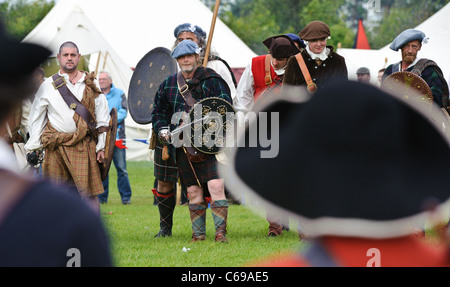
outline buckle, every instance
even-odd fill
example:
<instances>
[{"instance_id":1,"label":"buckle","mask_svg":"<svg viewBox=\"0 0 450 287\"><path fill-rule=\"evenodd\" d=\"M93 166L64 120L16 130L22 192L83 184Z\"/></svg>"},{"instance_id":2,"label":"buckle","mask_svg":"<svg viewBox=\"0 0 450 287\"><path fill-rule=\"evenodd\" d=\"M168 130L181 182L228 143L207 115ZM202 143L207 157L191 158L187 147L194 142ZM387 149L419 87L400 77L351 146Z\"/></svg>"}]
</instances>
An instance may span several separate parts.
<instances>
[{"instance_id":1,"label":"buckle","mask_svg":"<svg viewBox=\"0 0 450 287\"><path fill-rule=\"evenodd\" d=\"M317 85L315 83L311 83L307 85L307 90L310 94L314 94L317 90Z\"/></svg>"},{"instance_id":2,"label":"buckle","mask_svg":"<svg viewBox=\"0 0 450 287\"><path fill-rule=\"evenodd\" d=\"M182 95L187 92L189 87L187 86L189 85L185 84L181 87L179 87L179 90Z\"/></svg>"},{"instance_id":3,"label":"buckle","mask_svg":"<svg viewBox=\"0 0 450 287\"><path fill-rule=\"evenodd\" d=\"M61 77L57 79L53 82L52 83L52 84L57 91L58 89L66 84L65 78L61 76ZM58 84L55 84L59 81L62 80L62 82Z\"/></svg>"}]
</instances>

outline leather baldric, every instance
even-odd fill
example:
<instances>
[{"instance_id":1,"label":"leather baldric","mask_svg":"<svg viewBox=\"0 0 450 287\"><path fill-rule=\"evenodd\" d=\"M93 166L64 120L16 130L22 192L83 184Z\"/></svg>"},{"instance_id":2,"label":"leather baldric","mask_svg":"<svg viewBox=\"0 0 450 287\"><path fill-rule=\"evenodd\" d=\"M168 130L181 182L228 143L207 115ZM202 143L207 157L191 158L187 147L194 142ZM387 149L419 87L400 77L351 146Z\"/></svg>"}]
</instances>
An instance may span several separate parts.
<instances>
[{"instance_id":1,"label":"leather baldric","mask_svg":"<svg viewBox=\"0 0 450 287\"><path fill-rule=\"evenodd\" d=\"M185 81L185 80L181 72L178 72L177 77L177 83L179 91L182 96L188 105L189 107L193 107L197 102L192 96L189 90L189 88Z\"/></svg>"},{"instance_id":2,"label":"leather baldric","mask_svg":"<svg viewBox=\"0 0 450 287\"><path fill-rule=\"evenodd\" d=\"M73 94L68 88L65 80L63 76L61 76L57 73L52 76L53 81L53 85L56 90L58 90L67 105L83 118L83 120L87 123L92 135L95 137L96 133L97 135L96 129L96 125L97 125L96 121L92 115L89 111ZM98 131L101 132L103 131Z\"/></svg>"},{"instance_id":3,"label":"leather baldric","mask_svg":"<svg viewBox=\"0 0 450 287\"><path fill-rule=\"evenodd\" d=\"M303 58L301 53L299 53L295 55L297 61L299 65L307 85L307 89L310 94L314 94L317 90L317 86L316 85L313 81L310 74L305 62Z\"/></svg>"},{"instance_id":4,"label":"leather baldric","mask_svg":"<svg viewBox=\"0 0 450 287\"><path fill-rule=\"evenodd\" d=\"M201 185L194 168L192 165L192 162L202 162L207 159L207 155L199 151L191 146L183 146L183 149L187 157L192 170L197 181L200 187ZM190 109L198 102L193 97L185 80L181 72L178 72L177 77L177 83L179 91L182 96Z\"/></svg>"},{"instance_id":5,"label":"leather baldric","mask_svg":"<svg viewBox=\"0 0 450 287\"><path fill-rule=\"evenodd\" d=\"M271 69L271 58L272 58L270 54L267 54L265 58L265 84L268 86L272 84Z\"/></svg>"}]
</instances>

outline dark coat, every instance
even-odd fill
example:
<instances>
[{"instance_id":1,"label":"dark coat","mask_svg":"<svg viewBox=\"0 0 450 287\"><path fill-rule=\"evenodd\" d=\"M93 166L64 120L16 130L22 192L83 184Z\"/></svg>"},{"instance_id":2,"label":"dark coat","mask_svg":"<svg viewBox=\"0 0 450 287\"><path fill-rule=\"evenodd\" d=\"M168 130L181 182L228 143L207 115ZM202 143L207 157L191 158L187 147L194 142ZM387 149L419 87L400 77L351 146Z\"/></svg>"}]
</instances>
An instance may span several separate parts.
<instances>
[{"instance_id":1,"label":"dark coat","mask_svg":"<svg viewBox=\"0 0 450 287\"><path fill-rule=\"evenodd\" d=\"M311 57L305 49L302 53L302 55L313 81L317 86L319 90L324 87L329 80L333 78L341 78L347 80L348 78L348 73L344 58L333 51L333 46L326 46L332 50L329 56L320 66ZM306 86L306 82L304 78L298 63L295 57L291 57L288 61L284 77L283 84L295 85L297 86L302 85Z\"/></svg>"},{"instance_id":2,"label":"dark coat","mask_svg":"<svg viewBox=\"0 0 450 287\"><path fill-rule=\"evenodd\" d=\"M171 126L171 131L179 125L171 125L171 118L173 114L184 111L189 112L191 108L187 104L179 92L177 82L177 73L166 78L160 86L155 96L154 104L154 108L152 112L152 120L153 128L157 134L163 127ZM218 97L232 103L229 87L219 74L210 68L198 67L194 74L193 79L187 83L188 87L191 92L193 98L197 101L210 97Z\"/></svg>"}]
</instances>

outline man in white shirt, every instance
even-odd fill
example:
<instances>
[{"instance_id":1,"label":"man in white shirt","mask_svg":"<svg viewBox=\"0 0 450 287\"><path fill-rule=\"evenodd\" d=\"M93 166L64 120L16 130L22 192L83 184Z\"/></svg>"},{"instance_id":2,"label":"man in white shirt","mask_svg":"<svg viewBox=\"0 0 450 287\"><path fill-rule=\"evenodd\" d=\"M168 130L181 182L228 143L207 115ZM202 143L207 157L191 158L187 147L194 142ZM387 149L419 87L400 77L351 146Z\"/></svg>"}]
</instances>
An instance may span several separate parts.
<instances>
[{"instance_id":1,"label":"man in white shirt","mask_svg":"<svg viewBox=\"0 0 450 287\"><path fill-rule=\"evenodd\" d=\"M77 105L72 104L68 106L54 83L61 80L48 77L38 90L30 112L33 116L30 120L30 138L24 148L29 152L36 151L39 155L45 147L45 161L43 167L44 176L49 178L57 183L69 183L75 186L82 197L98 211L99 207L97 195L104 192L99 168L97 162L104 159L104 153L106 134L106 129L109 125L110 117L106 98L101 92L98 82L93 75L77 70L81 55L75 43L71 42L66 42L61 45L57 59L61 66L58 76L64 79L64 84L82 105L86 107L95 120L95 130L91 130L82 116L75 112Z\"/></svg>"},{"instance_id":2,"label":"man in white shirt","mask_svg":"<svg viewBox=\"0 0 450 287\"><path fill-rule=\"evenodd\" d=\"M237 89L237 94L236 99L233 103L237 110L245 113L251 111L256 100L263 96L265 96L279 92L283 79L287 62L290 57L300 52L296 45L290 37L286 35L280 35L266 39L263 43L269 50L269 54L254 57L246 68L241 77Z\"/></svg>"},{"instance_id":3,"label":"man in white shirt","mask_svg":"<svg viewBox=\"0 0 450 287\"><path fill-rule=\"evenodd\" d=\"M286 35L280 35L267 38L263 43L269 50L269 54L254 57L243 73L237 88L237 92L236 99L233 103L235 108L238 112L238 119L240 126L245 123L244 115L252 110L255 102L260 100L265 97L270 97L277 96L281 91L286 65L290 57L301 52L290 37ZM283 227L281 223L281 218L276 214L268 212L266 218L269 223L269 227L268 236L273 237L281 235Z\"/></svg>"}]
</instances>

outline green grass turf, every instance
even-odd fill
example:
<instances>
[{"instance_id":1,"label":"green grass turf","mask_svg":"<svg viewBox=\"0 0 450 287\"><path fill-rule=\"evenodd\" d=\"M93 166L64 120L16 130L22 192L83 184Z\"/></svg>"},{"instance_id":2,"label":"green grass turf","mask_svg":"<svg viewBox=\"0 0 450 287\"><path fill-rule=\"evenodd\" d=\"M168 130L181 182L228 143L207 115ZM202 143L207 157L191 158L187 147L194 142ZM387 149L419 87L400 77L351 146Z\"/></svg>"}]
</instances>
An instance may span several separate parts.
<instances>
[{"instance_id":1,"label":"green grass turf","mask_svg":"<svg viewBox=\"0 0 450 287\"><path fill-rule=\"evenodd\" d=\"M190 243L192 231L188 207L184 205L178 205L175 210L174 217L173 236L169 238L153 238L159 232L159 214L157 206L153 205L154 197L151 191L154 180L152 162L146 161L142 162L126 162L132 189L131 205L122 205L116 183L117 177L114 165L111 166L110 175L110 182L108 203L101 205L101 215L110 237L113 258L115 266L134 267L236 267L248 265L275 255L299 251L304 243L300 242L295 226L291 226L291 231L284 231L282 236L275 238L267 238L268 224L266 219L256 214L243 205L230 205L228 216L228 243L215 243L214 238L214 225L210 209L208 209L206 222L207 239L202 242Z\"/></svg>"}]
</instances>

